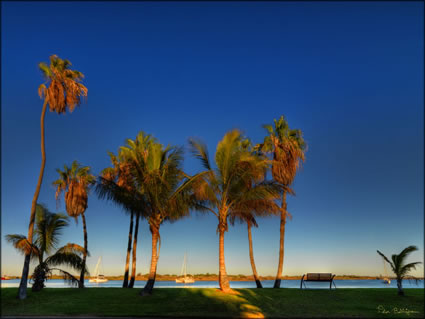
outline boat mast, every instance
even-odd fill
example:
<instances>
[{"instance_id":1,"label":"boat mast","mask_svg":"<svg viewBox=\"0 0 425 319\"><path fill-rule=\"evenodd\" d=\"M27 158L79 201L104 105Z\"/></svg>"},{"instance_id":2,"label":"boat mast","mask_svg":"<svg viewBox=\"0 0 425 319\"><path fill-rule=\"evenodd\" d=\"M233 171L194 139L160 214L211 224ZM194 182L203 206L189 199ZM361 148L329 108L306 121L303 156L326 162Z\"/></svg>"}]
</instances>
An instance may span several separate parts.
<instances>
[{"instance_id":1,"label":"boat mast","mask_svg":"<svg viewBox=\"0 0 425 319\"><path fill-rule=\"evenodd\" d=\"M183 276L184 272L185 261L185 257L184 256L184 260L182 265L181 274L180 276Z\"/></svg>"},{"instance_id":2,"label":"boat mast","mask_svg":"<svg viewBox=\"0 0 425 319\"><path fill-rule=\"evenodd\" d=\"M184 277L186 277L187 271L187 252L185 252L184 261Z\"/></svg>"},{"instance_id":3,"label":"boat mast","mask_svg":"<svg viewBox=\"0 0 425 319\"><path fill-rule=\"evenodd\" d=\"M99 276L98 275L99 266L101 261L101 257L100 256L96 265L95 272L95 277Z\"/></svg>"},{"instance_id":4,"label":"boat mast","mask_svg":"<svg viewBox=\"0 0 425 319\"><path fill-rule=\"evenodd\" d=\"M388 279L388 273L386 265L386 263L383 259L384 266L384 270L385 278Z\"/></svg>"}]
</instances>

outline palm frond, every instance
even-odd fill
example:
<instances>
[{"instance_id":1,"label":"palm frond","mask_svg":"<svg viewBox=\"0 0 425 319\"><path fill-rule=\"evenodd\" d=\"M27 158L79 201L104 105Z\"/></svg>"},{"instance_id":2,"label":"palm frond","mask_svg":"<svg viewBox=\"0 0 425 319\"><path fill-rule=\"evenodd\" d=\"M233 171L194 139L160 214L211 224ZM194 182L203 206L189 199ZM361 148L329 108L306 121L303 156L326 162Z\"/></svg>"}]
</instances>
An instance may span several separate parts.
<instances>
[{"instance_id":1,"label":"palm frond","mask_svg":"<svg viewBox=\"0 0 425 319\"><path fill-rule=\"evenodd\" d=\"M413 262L402 266L400 270L400 274L403 276L407 275L407 273L413 269L414 271L416 268L416 266L421 264L421 262Z\"/></svg>"},{"instance_id":2,"label":"palm frond","mask_svg":"<svg viewBox=\"0 0 425 319\"><path fill-rule=\"evenodd\" d=\"M403 259L403 260L411 253L418 250L417 246L412 245L410 246L409 246L402 250L403 251L399 253L401 254L398 254L398 258Z\"/></svg>"},{"instance_id":3,"label":"palm frond","mask_svg":"<svg viewBox=\"0 0 425 319\"><path fill-rule=\"evenodd\" d=\"M104 199L112 201L115 204L123 208L126 212L130 213L132 212L140 216L144 216L145 212L148 211L146 200L142 195L135 191L129 190L122 186L117 185L114 181L108 180L102 177L98 177L98 181L95 188L95 191L100 199Z\"/></svg>"},{"instance_id":4,"label":"palm frond","mask_svg":"<svg viewBox=\"0 0 425 319\"><path fill-rule=\"evenodd\" d=\"M206 144L201 141L190 137L189 141L190 149L193 155L200 160L204 168L208 170L211 170L211 166L209 161L208 150Z\"/></svg>"},{"instance_id":5,"label":"palm frond","mask_svg":"<svg viewBox=\"0 0 425 319\"><path fill-rule=\"evenodd\" d=\"M46 253L50 253L56 247L59 242L59 238L62 233L62 229L68 226L68 217L62 214L58 213L58 214L50 212L45 205L37 204L36 211L36 226L34 231L36 236L34 242L41 251Z\"/></svg>"},{"instance_id":6,"label":"palm frond","mask_svg":"<svg viewBox=\"0 0 425 319\"><path fill-rule=\"evenodd\" d=\"M38 248L27 240L26 236L18 234L9 234L5 236L6 241L12 244L16 250L20 253L24 255L30 253L31 253L31 260L38 259L38 257L40 252Z\"/></svg>"},{"instance_id":7,"label":"palm frond","mask_svg":"<svg viewBox=\"0 0 425 319\"><path fill-rule=\"evenodd\" d=\"M378 250L377 249L377 253L389 264L390 264L391 267L394 271L394 267L395 268L393 263L382 253Z\"/></svg>"},{"instance_id":8,"label":"palm frond","mask_svg":"<svg viewBox=\"0 0 425 319\"><path fill-rule=\"evenodd\" d=\"M68 244L62 247L57 250L58 253L70 254L71 253L78 255L83 255L85 250L84 247L74 243L66 243ZM90 254L88 250L87 252L87 256L90 257Z\"/></svg>"},{"instance_id":9,"label":"palm frond","mask_svg":"<svg viewBox=\"0 0 425 319\"><path fill-rule=\"evenodd\" d=\"M55 270L59 272L63 277L64 282L72 286L78 286L79 280L79 279L74 276L70 273L64 270L57 268L48 268L52 271Z\"/></svg>"},{"instance_id":10,"label":"palm frond","mask_svg":"<svg viewBox=\"0 0 425 319\"><path fill-rule=\"evenodd\" d=\"M274 129L272 125L266 124L262 125L262 127L266 130L269 135L272 135L274 133Z\"/></svg>"},{"instance_id":11,"label":"palm frond","mask_svg":"<svg viewBox=\"0 0 425 319\"><path fill-rule=\"evenodd\" d=\"M64 265L78 271L81 271L83 267L83 261L81 257L75 253L69 252L56 252L55 254L50 256L46 258L45 263L50 267ZM88 276L89 273L87 267L85 267L85 272Z\"/></svg>"}]
</instances>

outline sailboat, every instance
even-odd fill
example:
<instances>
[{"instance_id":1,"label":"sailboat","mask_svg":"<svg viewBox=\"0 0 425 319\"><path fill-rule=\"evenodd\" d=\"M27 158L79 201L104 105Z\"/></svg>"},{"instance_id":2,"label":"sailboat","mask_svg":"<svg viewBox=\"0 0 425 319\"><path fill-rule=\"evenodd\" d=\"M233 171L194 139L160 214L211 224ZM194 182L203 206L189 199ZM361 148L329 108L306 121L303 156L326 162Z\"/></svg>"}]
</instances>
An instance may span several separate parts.
<instances>
[{"instance_id":1,"label":"sailboat","mask_svg":"<svg viewBox=\"0 0 425 319\"><path fill-rule=\"evenodd\" d=\"M103 276L105 275L99 274L99 267L101 263L101 257L99 257L99 259L96 265L95 272L95 278L90 279L89 282L94 283L103 283L108 281L108 279Z\"/></svg>"},{"instance_id":2,"label":"sailboat","mask_svg":"<svg viewBox=\"0 0 425 319\"><path fill-rule=\"evenodd\" d=\"M185 253L184 257L184 261L182 266L181 277L176 279L176 283L186 283L184 284L190 283L194 283L195 281L194 277L190 275L187 275L187 253Z\"/></svg>"},{"instance_id":3,"label":"sailboat","mask_svg":"<svg viewBox=\"0 0 425 319\"><path fill-rule=\"evenodd\" d=\"M386 264L384 260L383 259L384 267L385 276L382 280L382 283L386 284L390 284L391 282L390 278L389 280Z\"/></svg>"}]
</instances>

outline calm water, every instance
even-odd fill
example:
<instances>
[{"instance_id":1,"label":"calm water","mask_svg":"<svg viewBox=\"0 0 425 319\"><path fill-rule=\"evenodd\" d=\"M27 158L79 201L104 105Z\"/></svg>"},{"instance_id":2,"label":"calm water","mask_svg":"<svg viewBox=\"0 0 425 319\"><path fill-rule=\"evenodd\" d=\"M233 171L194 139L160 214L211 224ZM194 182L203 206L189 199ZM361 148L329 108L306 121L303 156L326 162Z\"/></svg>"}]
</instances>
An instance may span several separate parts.
<instances>
[{"instance_id":1,"label":"calm water","mask_svg":"<svg viewBox=\"0 0 425 319\"><path fill-rule=\"evenodd\" d=\"M383 284L380 280L335 280L336 288L397 288L395 280L392 280L390 285ZM178 284L173 281L156 281L155 286L157 288L219 288L218 281L199 281L192 284ZM122 287L122 280L111 280L105 283L89 283L88 280L84 282L86 287ZM233 288L256 288L255 282L251 281L231 281L229 285ZM57 279L47 280L46 287L55 288L67 288L71 286L65 284L63 280ZM300 288L300 280L282 280L281 288ZM414 281L403 280L403 288L424 288L424 280L419 281L417 286ZM329 283L307 282L306 284L307 288L314 289L329 289ZM18 279L1 281L1 288L12 287L18 287L20 280ZM274 281L272 280L262 281L263 287L268 288L273 287ZM135 281L135 288L143 288L146 282L147 281Z\"/></svg>"}]
</instances>

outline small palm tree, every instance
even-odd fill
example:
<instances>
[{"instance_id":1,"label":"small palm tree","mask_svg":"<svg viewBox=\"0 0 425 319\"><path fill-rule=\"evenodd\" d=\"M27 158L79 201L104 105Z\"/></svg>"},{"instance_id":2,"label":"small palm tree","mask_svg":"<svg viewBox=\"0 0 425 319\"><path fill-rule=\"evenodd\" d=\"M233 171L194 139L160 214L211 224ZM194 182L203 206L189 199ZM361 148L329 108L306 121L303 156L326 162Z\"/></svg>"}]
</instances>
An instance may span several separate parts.
<instances>
[{"instance_id":1,"label":"small palm tree","mask_svg":"<svg viewBox=\"0 0 425 319\"><path fill-rule=\"evenodd\" d=\"M56 267L62 265L70 267L78 271L84 270L87 274L87 269L83 268L83 261L80 256L84 251L82 247L76 244L70 243L58 249L54 254L49 255L55 250L58 244L62 229L68 225L67 216L62 214L51 213L45 206L37 204L36 213L34 235L34 243L30 243L24 235L12 234L6 235L6 240L12 244L17 250L25 255L30 254L33 261L39 261L33 273L32 278L34 283L32 287L32 291L39 291L45 286L44 283L50 276L53 270L59 271L64 277L64 279L72 284L78 283L78 279L68 272ZM43 257L50 255L46 258Z\"/></svg>"},{"instance_id":2,"label":"small palm tree","mask_svg":"<svg viewBox=\"0 0 425 319\"><path fill-rule=\"evenodd\" d=\"M260 183L247 187L253 181L258 181L262 179L267 168L267 161L246 149L246 140L238 130L233 130L225 134L217 146L215 157L216 169L211 166L206 146L202 142L192 139L188 140L193 153L200 160L205 170L193 177L193 188L196 197L205 208L216 216L218 220L217 232L219 233L219 284L222 292L231 292L225 266L224 251L224 235L228 230L228 219L233 214L250 214L255 206L259 207L261 202L275 200L279 194L275 184L268 183Z\"/></svg>"},{"instance_id":3,"label":"small palm tree","mask_svg":"<svg viewBox=\"0 0 425 319\"><path fill-rule=\"evenodd\" d=\"M67 108L71 113L80 103L82 97L87 97L87 89L84 85L80 83L84 77L82 73L78 71L70 69L71 61L61 59L54 54L50 58L50 66L43 62L38 65L47 83L41 84L38 91L40 98L44 99L41 116L41 147L42 159L38 181L32 202L29 226L27 239L32 245L36 208L37 202L42 182L46 160L45 149L45 145L44 122L47 104L51 112L57 112L58 114L65 113ZM22 299L26 299L26 292L29 269L30 257L30 251L25 256L24 264L18 294L18 298Z\"/></svg>"},{"instance_id":4,"label":"small palm tree","mask_svg":"<svg viewBox=\"0 0 425 319\"><path fill-rule=\"evenodd\" d=\"M421 262L413 262L408 264L404 264L406 259L409 254L419 249L413 245L406 248L399 254L393 254L391 257L391 261L382 253L377 249L377 253L390 265L392 270L396 276L397 279L398 295L405 295L402 287L402 280L406 277L410 270L415 269L418 264L421 264Z\"/></svg>"},{"instance_id":5,"label":"small palm tree","mask_svg":"<svg viewBox=\"0 0 425 319\"><path fill-rule=\"evenodd\" d=\"M270 125L263 125L269 135L264 138L264 142L256 147L259 151L270 152L273 154L272 167L272 176L275 181L282 185L283 191L282 195L281 210L280 237L280 244L278 269L274 285L274 288L280 288L284 257L284 242L286 218L291 215L287 212L286 193L294 194L290 187L293 182L300 165L305 159L306 144L302 136L301 130L295 129L290 129L288 124L283 115L279 120L274 120L274 126Z\"/></svg>"},{"instance_id":6,"label":"small palm tree","mask_svg":"<svg viewBox=\"0 0 425 319\"><path fill-rule=\"evenodd\" d=\"M84 248L87 252L88 246L87 229L85 216L85 212L88 206L88 197L89 187L95 183L95 177L90 172L90 167L86 166L81 166L77 161L73 161L71 167L64 165L64 170L62 171L59 169L56 170L61 177L52 184L56 187L56 192L55 196L57 201L63 191L65 194L65 198L66 210L69 216L74 217L77 222L79 216L81 216L83 222L84 244ZM82 270L80 275L79 288L84 288L84 276L85 272ZM83 270L85 267L87 254L86 251L83 255Z\"/></svg>"}]
</instances>

